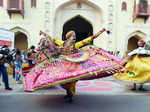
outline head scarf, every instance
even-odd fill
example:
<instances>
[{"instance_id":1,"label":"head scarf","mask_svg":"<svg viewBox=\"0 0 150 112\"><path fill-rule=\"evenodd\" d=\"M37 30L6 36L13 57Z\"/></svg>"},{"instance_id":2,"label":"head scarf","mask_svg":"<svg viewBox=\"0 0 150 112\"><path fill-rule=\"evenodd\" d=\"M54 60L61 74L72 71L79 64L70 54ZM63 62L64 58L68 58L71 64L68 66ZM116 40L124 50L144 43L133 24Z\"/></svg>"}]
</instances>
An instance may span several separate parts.
<instances>
[{"instance_id":1,"label":"head scarf","mask_svg":"<svg viewBox=\"0 0 150 112\"><path fill-rule=\"evenodd\" d=\"M147 43L142 39L138 41L138 46L141 47L145 47L143 46Z\"/></svg>"}]
</instances>

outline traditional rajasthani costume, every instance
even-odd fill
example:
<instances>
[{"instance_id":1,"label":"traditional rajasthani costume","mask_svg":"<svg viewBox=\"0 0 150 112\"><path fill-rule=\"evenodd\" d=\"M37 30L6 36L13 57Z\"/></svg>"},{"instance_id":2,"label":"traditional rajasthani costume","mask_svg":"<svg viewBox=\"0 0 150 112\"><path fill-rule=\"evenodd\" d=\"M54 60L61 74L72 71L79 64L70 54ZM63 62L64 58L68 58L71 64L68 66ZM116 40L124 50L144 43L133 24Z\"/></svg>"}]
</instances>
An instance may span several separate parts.
<instances>
[{"instance_id":1,"label":"traditional rajasthani costume","mask_svg":"<svg viewBox=\"0 0 150 112\"><path fill-rule=\"evenodd\" d=\"M147 43L143 42L141 46L141 44L139 44L139 48L136 49L129 53L127 54L130 56L128 61L125 67L122 71L126 70L131 71L132 71L133 74L130 74L130 72L126 72L120 73L115 74L114 77L120 80L125 81L131 82L134 83L134 87L133 90L136 90L136 83L140 83L141 84L148 82L150 82L150 56L149 43ZM140 90L144 90L142 84L141 86L139 89ZM139 40L141 41L140 43L145 40Z\"/></svg>"},{"instance_id":2,"label":"traditional rajasthani costume","mask_svg":"<svg viewBox=\"0 0 150 112\"><path fill-rule=\"evenodd\" d=\"M66 89L69 94L71 93L71 95L75 94L75 85L76 81L80 79L87 78L87 77L92 79L95 78L94 76L98 77L107 76L118 71L122 68L123 60L123 59L114 56L99 48L93 47L92 47L85 49L78 49L81 47L91 42L93 40L92 36L87 38L79 42L74 43L70 43L66 41L64 42L59 40L53 39L54 43L60 46L61 50L61 55L54 57L53 56L39 64L38 64L28 73L24 76L25 86L25 91L33 91L37 89L49 86L53 86L58 84L62 84L62 87Z\"/></svg>"}]
</instances>

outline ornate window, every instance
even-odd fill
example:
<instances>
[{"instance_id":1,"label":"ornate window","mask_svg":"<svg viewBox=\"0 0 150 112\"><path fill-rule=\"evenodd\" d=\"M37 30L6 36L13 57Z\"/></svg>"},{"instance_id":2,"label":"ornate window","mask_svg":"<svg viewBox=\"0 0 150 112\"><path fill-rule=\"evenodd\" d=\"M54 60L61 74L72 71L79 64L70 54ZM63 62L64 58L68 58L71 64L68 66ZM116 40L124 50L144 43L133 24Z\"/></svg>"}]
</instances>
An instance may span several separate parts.
<instances>
[{"instance_id":1,"label":"ornate window","mask_svg":"<svg viewBox=\"0 0 150 112\"><path fill-rule=\"evenodd\" d=\"M8 0L8 8L11 9L19 9L19 1L21 0Z\"/></svg>"},{"instance_id":2,"label":"ornate window","mask_svg":"<svg viewBox=\"0 0 150 112\"><path fill-rule=\"evenodd\" d=\"M148 7L148 1L146 0L140 0L139 7L139 13L147 13L148 9L147 11Z\"/></svg>"},{"instance_id":3,"label":"ornate window","mask_svg":"<svg viewBox=\"0 0 150 112\"><path fill-rule=\"evenodd\" d=\"M31 7L36 7L36 0L31 0Z\"/></svg>"},{"instance_id":4,"label":"ornate window","mask_svg":"<svg viewBox=\"0 0 150 112\"><path fill-rule=\"evenodd\" d=\"M149 18L150 12L150 5L149 5L147 0L140 0L138 4L136 2L136 0L134 2L134 6L133 19L133 23L135 19L138 18L143 18L145 22L147 22L145 21Z\"/></svg>"},{"instance_id":5,"label":"ornate window","mask_svg":"<svg viewBox=\"0 0 150 112\"><path fill-rule=\"evenodd\" d=\"M127 6L126 2L122 2L122 11L126 11L127 10Z\"/></svg>"},{"instance_id":6,"label":"ornate window","mask_svg":"<svg viewBox=\"0 0 150 112\"><path fill-rule=\"evenodd\" d=\"M11 15L14 13L20 13L24 18L24 0L8 0L7 5L7 11L11 19Z\"/></svg>"},{"instance_id":7,"label":"ornate window","mask_svg":"<svg viewBox=\"0 0 150 112\"><path fill-rule=\"evenodd\" d=\"M0 7L3 7L3 0L0 0Z\"/></svg>"}]
</instances>

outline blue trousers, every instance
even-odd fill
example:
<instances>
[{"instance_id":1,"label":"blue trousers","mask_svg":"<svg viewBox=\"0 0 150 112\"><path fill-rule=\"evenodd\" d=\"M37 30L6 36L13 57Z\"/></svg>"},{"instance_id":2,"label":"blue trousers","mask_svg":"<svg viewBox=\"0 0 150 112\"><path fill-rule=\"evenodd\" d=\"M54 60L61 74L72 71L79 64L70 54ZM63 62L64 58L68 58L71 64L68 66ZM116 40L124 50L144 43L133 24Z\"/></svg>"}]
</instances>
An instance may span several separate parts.
<instances>
[{"instance_id":1,"label":"blue trousers","mask_svg":"<svg viewBox=\"0 0 150 112\"><path fill-rule=\"evenodd\" d=\"M3 66L5 65L0 65L0 74L2 75L3 81L5 85L5 88L9 88L8 77L8 73L6 67Z\"/></svg>"},{"instance_id":2,"label":"blue trousers","mask_svg":"<svg viewBox=\"0 0 150 112\"><path fill-rule=\"evenodd\" d=\"M20 80L20 78L22 74L19 73L22 73L22 63L19 63L19 61L16 65L15 71L16 73L15 72L16 80L16 81Z\"/></svg>"}]
</instances>

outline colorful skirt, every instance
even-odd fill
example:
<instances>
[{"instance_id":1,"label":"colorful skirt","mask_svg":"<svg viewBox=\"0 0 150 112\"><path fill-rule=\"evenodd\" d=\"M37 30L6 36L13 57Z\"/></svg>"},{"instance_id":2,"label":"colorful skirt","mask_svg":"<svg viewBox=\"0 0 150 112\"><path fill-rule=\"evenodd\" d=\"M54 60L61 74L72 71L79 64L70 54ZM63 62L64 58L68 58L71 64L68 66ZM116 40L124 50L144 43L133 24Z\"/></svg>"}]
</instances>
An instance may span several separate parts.
<instances>
[{"instance_id":1,"label":"colorful skirt","mask_svg":"<svg viewBox=\"0 0 150 112\"><path fill-rule=\"evenodd\" d=\"M105 76L108 76L119 71L122 67L123 63L123 59L111 55L105 51L101 49L97 48L93 48L89 49L85 49L80 51L80 52L70 56L67 56L70 59L66 58L66 56L60 56L59 58L46 60L36 66L29 71L31 72L26 73L24 77L24 90L27 91L33 91L36 89L37 89L49 86L53 86L58 84L62 84L82 79L92 79ZM77 59L83 56L82 55L82 54L86 53L84 52L88 53L88 57L87 57L84 59ZM72 60L69 60L71 59L72 57Z\"/></svg>"},{"instance_id":2,"label":"colorful skirt","mask_svg":"<svg viewBox=\"0 0 150 112\"><path fill-rule=\"evenodd\" d=\"M130 82L135 83L141 83L150 82L150 57L142 57L137 55L130 60L128 62L125 67L126 69L127 70L132 72L135 74L130 74L129 72L127 73L118 73L114 75L115 78L119 80Z\"/></svg>"}]
</instances>

